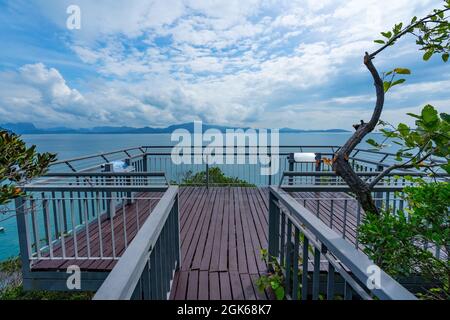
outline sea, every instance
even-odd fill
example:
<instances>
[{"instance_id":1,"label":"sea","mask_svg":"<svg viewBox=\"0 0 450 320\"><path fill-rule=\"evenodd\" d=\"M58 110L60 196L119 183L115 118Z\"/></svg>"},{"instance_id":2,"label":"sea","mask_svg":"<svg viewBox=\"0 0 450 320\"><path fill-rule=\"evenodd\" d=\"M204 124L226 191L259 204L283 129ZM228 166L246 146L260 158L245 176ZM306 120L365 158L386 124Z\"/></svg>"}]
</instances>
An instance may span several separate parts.
<instances>
[{"instance_id":1,"label":"sea","mask_svg":"<svg viewBox=\"0 0 450 320\"><path fill-rule=\"evenodd\" d=\"M144 146L168 146L176 144L171 139L171 134L59 134L43 134L41 135L23 135L22 137L28 145L36 145L39 152L49 152L56 153L59 160L69 159L86 155L95 154L131 147ZM344 144L352 133L329 133L322 132L318 133L280 133L280 145L287 146L327 146L332 145L336 146ZM0 234L0 261L17 256L19 252L18 245L18 239L16 221L13 212L5 215L0 215L0 227L4 229ZM378 141L383 138L378 134L373 134L371 137ZM363 142L359 147L364 148L368 148L367 144Z\"/></svg>"}]
</instances>

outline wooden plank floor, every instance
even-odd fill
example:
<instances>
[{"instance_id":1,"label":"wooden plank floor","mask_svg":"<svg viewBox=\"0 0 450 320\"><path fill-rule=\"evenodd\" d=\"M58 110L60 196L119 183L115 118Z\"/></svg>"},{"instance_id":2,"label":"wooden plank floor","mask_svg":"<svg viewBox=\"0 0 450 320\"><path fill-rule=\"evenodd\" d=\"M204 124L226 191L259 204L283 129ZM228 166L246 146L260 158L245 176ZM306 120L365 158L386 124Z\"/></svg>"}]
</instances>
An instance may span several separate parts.
<instances>
[{"instance_id":1,"label":"wooden plank floor","mask_svg":"<svg viewBox=\"0 0 450 320\"><path fill-rule=\"evenodd\" d=\"M271 297L265 292L259 292L255 284L257 278L267 270L265 263L261 260L260 253L261 248L267 248L268 226L268 189L229 187L222 188L183 188L180 197L181 208L180 213L181 249L182 261L180 270L176 273L171 294L171 299L182 300L232 300L265 300Z\"/></svg>"}]
</instances>

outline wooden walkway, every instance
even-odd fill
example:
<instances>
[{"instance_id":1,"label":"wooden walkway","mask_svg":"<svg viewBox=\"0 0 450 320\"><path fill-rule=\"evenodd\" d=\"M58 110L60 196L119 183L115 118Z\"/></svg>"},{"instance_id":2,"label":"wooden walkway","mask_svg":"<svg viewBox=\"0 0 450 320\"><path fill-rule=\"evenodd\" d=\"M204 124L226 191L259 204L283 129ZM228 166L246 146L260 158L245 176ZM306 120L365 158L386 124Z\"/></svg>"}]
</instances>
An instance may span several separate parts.
<instances>
[{"instance_id":1,"label":"wooden walkway","mask_svg":"<svg viewBox=\"0 0 450 320\"><path fill-rule=\"evenodd\" d=\"M260 255L261 248L267 248L268 230L268 189L227 187L226 188L186 188L182 190L180 217L182 262L180 271L176 273L171 294L171 299L190 300L227 300L232 299L239 300L266 299L271 298L265 292L261 293L256 288L255 281L267 268Z\"/></svg>"},{"instance_id":2,"label":"wooden walkway","mask_svg":"<svg viewBox=\"0 0 450 320\"><path fill-rule=\"evenodd\" d=\"M268 188L216 187L208 189L204 187L182 187L179 197L181 265L174 278L170 298L184 300L229 300L264 300L273 298L270 292L260 292L256 287L256 279L268 269L261 259L260 249L268 247ZM345 193L291 193L293 197L341 235L345 232L345 236L350 242L355 242L357 217L356 203ZM152 195L144 194L154 200L139 200L132 204L125 206L126 210L119 209L113 221L116 254L119 258L126 249L123 228L125 220L127 235L127 243L130 243L157 203L162 194ZM70 265L79 265L83 271L111 271L118 260L106 259L77 260L70 258L65 260L41 260L33 264L32 271L52 271L65 270ZM104 217L100 224L104 256L112 256L112 235L111 220ZM99 224L95 221L89 225L91 256L100 255ZM86 255L87 248L86 231L80 230L77 234L78 252L80 256ZM74 256L74 239L69 235L66 239L66 256ZM61 247L54 247L54 256L62 257ZM331 198L341 200L333 200L333 210L331 210ZM345 211L343 199L348 199ZM316 199L320 199L318 206Z\"/></svg>"}]
</instances>

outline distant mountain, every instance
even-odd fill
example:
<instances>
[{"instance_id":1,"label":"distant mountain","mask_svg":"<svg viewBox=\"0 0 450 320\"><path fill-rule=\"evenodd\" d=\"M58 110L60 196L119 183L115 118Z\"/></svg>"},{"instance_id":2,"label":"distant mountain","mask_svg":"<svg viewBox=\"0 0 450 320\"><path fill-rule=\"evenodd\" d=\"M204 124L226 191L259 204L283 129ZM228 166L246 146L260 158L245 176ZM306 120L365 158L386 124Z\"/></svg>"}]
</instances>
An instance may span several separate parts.
<instances>
[{"instance_id":1,"label":"distant mountain","mask_svg":"<svg viewBox=\"0 0 450 320\"><path fill-rule=\"evenodd\" d=\"M49 128L45 129L37 128L33 123L8 123L4 124L0 124L0 128L3 128L18 134L99 134L154 134L171 133L175 130L180 129L184 129L190 132L194 132L194 123L187 123L174 125L163 128L143 127L144 128L125 127L127 126L117 127L107 126L99 127L76 129L61 127ZM312 133L321 132L338 133L349 132L341 129L313 130L303 130L287 128L283 128L279 130L282 133ZM203 131L214 129L224 132L228 129L241 129L245 130L250 129L247 127L241 128L222 126L218 125L202 124Z\"/></svg>"}]
</instances>

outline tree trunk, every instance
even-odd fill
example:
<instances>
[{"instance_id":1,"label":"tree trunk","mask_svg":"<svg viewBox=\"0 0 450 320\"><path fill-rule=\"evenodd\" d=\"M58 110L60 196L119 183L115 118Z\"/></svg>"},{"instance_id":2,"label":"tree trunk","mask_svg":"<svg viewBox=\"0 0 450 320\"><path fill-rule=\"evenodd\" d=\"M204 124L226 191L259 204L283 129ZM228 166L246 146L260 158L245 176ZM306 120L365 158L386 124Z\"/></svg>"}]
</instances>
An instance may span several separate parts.
<instances>
[{"instance_id":1,"label":"tree trunk","mask_svg":"<svg viewBox=\"0 0 450 320\"><path fill-rule=\"evenodd\" d=\"M377 70L372 62L373 56L366 53L364 59L364 63L374 79L374 83L376 90L376 104L371 119L367 124L361 121L361 125L356 128L356 132L349 139L335 154L333 164L333 168L337 175L341 176L356 196L362 207L366 213L372 212L370 213L380 214L373 200L371 193L371 187L358 176L349 163L349 157L351 153L362 140L365 136L374 130L380 119L384 103L384 91L383 82L379 75Z\"/></svg>"}]
</instances>

